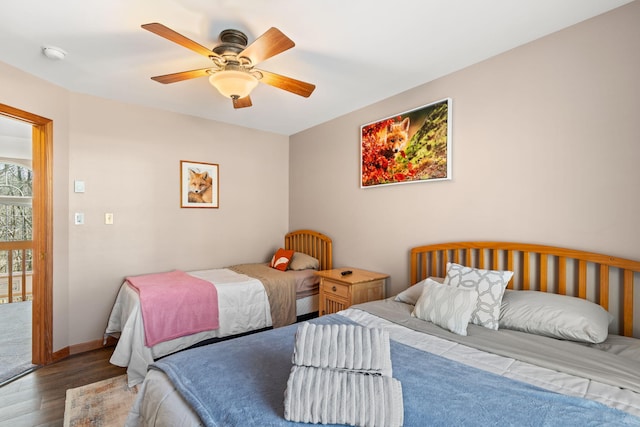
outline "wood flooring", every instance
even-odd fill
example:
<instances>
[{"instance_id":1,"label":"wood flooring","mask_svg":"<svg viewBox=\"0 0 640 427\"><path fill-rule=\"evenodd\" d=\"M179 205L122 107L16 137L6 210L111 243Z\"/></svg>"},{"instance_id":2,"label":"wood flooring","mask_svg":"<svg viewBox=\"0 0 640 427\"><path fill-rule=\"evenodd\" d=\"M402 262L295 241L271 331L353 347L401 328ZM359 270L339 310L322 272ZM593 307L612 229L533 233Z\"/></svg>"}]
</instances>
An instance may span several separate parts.
<instances>
[{"instance_id":1,"label":"wood flooring","mask_svg":"<svg viewBox=\"0 0 640 427\"><path fill-rule=\"evenodd\" d=\"M114 348L106 348L75 355L63 360L36 370L12 382L0 387L0 427L8 427L63 426L66 389L74 388L119 375L125 374L126 369L115 366L108 363Z\"/></svg>"}]
</instances>

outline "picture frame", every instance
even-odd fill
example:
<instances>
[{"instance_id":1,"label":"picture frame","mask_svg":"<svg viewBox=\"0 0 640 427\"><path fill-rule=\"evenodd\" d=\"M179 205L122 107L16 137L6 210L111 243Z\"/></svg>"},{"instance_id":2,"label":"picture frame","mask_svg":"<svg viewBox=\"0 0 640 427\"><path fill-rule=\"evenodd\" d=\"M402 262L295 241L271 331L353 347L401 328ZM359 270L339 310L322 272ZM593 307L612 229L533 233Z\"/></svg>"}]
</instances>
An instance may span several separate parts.
<instances>
[{"instance_id":1,"label":"picture frame","mask_svg":"<svg viewBox=\"0 0 640 427\"><path fill-rule=\"evenodd\" d=\"M181 208L219 208L219 164L180 160L180 204Z\"/></svg>"},{"instance_id":2,"label":"picture frame","mask_svg":"<svg viewBox=\"0 0 640 427\"><path fill-rule=\"evenodd\" d=\"M360 184L361 188L369 188L395 184L451 180L451 97L440 100L361 126L361 145Z\"/></svg>"}]
</instances>

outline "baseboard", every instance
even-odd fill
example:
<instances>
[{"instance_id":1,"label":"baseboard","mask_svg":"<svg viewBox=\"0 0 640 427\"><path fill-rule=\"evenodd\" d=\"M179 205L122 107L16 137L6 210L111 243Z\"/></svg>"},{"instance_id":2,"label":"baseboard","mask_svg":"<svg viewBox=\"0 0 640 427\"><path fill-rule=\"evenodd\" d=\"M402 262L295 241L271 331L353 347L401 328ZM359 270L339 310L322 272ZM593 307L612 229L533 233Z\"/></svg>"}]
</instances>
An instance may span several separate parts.
<instances>
[{"instance_id":1,"label":"baseboard","mask_svg":"<svg viewBox=\"0 0 640 427\"><path fill-rule=\"evenodd\" d=\"M117 339L108 335L106 341L101 339L83 343L72 345L59 350L53 354L53 362L57 362L70 356L82 353L99 349L105 347L112 347L116 345Z\"/></svg>"},{"instance_id":2,"label":"baseboard","mask_svg":"<svg viewBox=\"0 0 640 427\"><path fill-rule=\"evenodd\" d=\"M69 347L66 347L53 353L52 358L52 363L54 363L69 357L70 353L70 351Z\"/></svg>"}]
</instances>

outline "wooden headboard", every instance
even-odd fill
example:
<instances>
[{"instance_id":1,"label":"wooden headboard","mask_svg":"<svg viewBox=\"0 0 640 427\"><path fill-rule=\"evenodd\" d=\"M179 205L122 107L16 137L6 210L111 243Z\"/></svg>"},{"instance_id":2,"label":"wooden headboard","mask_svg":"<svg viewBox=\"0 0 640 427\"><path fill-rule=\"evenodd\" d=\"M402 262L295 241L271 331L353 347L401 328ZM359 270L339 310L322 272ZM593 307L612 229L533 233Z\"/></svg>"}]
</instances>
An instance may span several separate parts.
<instances>
[{"instance_id":1,"label":"wooden headboard","mask_svg":"<svg viewBox=\"0 0 640 427\"><path fill-rule=\"evenodd\" d=\"M320 270L328 270L332 269L332 242L331 238L313 230L296 230L285 235L285 249L292 250L304 253L318 259L320 263Z\"/></svg>"},{"instance_id":2,"label":"wooden headboard","mask_svg":"<svg viewBox=\"0 0 640 427\"><path fill-rule=\"evenodd\" d=\"M446 273L446 263L451 262L477 268L514 271L514 276L507 288L521 290L534 290L578 297L600 304L614 316L614 328L622 335L633 336L634 303L634 279L640 278L640 262L589 252L550 246L507 242L459 242L435 244L411 248L411 285L427 277L444 277Z\"/></svg>"}]
</instances>

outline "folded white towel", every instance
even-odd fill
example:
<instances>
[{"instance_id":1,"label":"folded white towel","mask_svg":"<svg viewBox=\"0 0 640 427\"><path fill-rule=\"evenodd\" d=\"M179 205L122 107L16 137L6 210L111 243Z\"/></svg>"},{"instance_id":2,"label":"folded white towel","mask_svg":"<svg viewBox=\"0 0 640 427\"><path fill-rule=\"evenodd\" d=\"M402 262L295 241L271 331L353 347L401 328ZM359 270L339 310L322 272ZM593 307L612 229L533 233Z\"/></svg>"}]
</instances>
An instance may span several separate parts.
<instances>
[{"instance_id":1,"label":"folded white towel","mask_svg":"<svg viewBox=\"0 0 640 427\"><path fill-rule=\"evenodd\" d=\"M397 380L388 376L370 375L343 370L324 369L294 365L291 371L285 392L284 415L286 420L298 422L332 424L346 424L354 426L387 426L394 427L403 425L404 413L401 383Z\"/></svg>"},{"instance_id":2,"label":"folded white towel","mask_svg":"<svg viewBox=\"0 0 640 427\"><path fill-rule=\"evenodd\" d=\"M307 322L303 322L298 328L295 343L292 361L296 365L322 368L345 369L371 374L392 376L392 367L390 353L389 333L379 328L368 328L357 325L318 325Z\"/></svg>"}]
</instances>

